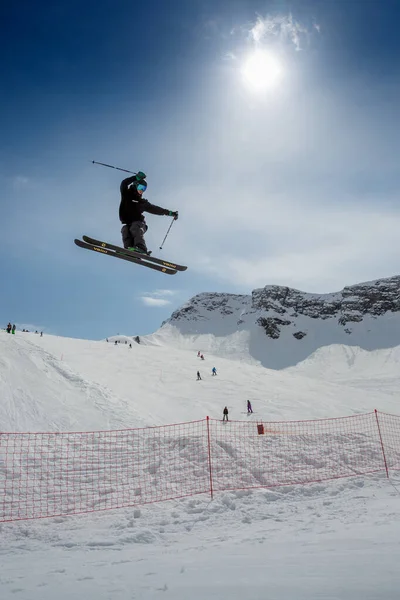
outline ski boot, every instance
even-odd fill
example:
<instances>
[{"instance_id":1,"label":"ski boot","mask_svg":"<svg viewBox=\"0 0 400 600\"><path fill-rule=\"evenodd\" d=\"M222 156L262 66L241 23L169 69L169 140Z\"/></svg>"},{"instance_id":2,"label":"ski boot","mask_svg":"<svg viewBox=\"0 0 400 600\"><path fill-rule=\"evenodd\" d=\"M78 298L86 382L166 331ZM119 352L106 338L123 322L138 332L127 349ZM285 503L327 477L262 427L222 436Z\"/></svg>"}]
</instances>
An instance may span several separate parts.
<instances>
[{"instance_id":1,"label":"ski boot","mask_svg":"<svg viewBox=\"0 0 400 600\"><path fill-rule=\"evenodd\" d=\"M136 252L142 254L149 256L151 255L151 251L148 251L141 247L128 247L127 249L130 251Z\"/></svg>"}]
</instances>

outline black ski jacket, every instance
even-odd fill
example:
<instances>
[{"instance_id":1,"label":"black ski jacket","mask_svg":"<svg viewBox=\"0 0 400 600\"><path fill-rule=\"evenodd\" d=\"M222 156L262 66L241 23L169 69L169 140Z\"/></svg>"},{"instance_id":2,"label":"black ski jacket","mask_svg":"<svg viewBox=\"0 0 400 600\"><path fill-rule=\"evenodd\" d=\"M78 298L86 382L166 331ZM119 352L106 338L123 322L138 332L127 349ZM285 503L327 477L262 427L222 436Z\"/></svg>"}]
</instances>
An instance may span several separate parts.
<instances>
[{"instance_id":1,"label":"black ski jacket","mask_svg":"<svg viewBox=\"0 0 400 600\"><path fill-rule=\"evenodd\" d=\"M120 187L121 199L119 210L119 215L120 221L124 224L130 224L136 221L144 221L143 212L159 215L169 215L169 210L160 207L152 204L138 194L136 189L134 186L130 187L128 186L136 180L135 176L122 180Z\"/></svg>"}]
</instances>

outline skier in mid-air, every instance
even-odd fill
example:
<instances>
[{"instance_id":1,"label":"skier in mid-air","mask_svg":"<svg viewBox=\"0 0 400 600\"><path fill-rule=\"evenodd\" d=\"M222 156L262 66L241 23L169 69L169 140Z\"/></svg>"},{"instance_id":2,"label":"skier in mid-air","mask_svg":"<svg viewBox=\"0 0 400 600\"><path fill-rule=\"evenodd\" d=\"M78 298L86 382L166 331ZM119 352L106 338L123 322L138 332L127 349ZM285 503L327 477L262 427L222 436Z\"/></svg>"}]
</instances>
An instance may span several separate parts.
<instances>
[{"instance_id":1,"label":"skier in mid-air","mask_svg":"<svg viewBox=\"0 0 400 600\"><path fill-rule=\"evenodd\" d=\"M151 254L148 250L144 239L144 235L148 228L143 213L146 212L157 215L173 216L176 221L178 218L178 211L171 211L152 204L142 197L147 188L146 175L140 171L135 175L123 180L120 185L121 199L119 210L119 216L120 220L123 225L121 231L124 248L147 254Z\"/></svg>"}]
</instances>

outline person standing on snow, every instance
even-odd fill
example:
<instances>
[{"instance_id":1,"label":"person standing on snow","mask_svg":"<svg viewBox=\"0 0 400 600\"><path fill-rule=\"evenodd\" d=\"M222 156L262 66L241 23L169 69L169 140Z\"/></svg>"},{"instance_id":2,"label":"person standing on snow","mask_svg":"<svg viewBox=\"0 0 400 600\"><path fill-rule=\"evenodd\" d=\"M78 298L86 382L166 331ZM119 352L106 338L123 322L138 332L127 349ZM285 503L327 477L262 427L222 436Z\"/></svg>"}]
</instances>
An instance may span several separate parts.
<instances>
[{"instance_id":1,"label":"person standing on snow","mask_svg":"<svg viewBox=\"0 0 400 600\"><path fill-rule=\"evenodd\" d=\"M202 379L199 371L197 371L197 380L201 380Z\"/></svg>"},{"instance_id":2,"label":"person standing on snow","mask_svg":"<svg viewBox=\"0 0 400 600\"><path fill-rule=\"evenodd\" d=\"M217 373L215 366L212 368L212 374L214 377Z\"/></svg>"},{"instance_id":3,"label":"person standing on snow","mask_svg":"<svg viewBox=\"0 0 400 600\"><path fill-rule=\"evenodd\" d=\"M226 421L224 420L229 421L228 416L228 408L225 406L223 410L223 419L221 420Z\"/></svg>"},{"instance_id":4,"label":"person standing on snow","mask_svg":"<svg viewBox=\"0 0 400 600\"><path fill-rule=\"evenodd\" d=\"M124 248L144 253L149 255L145 241L144 236L148 228L143 213L145 212L157 215L173 216L176 221L178 218L178 211L171 211L152 204L142 197L147 188L146 175L140 171L135 175L123 180L120 185L121 199L119 210L119 216L120 220L123 225L121 231L123 244Z\"/></svg>"},{"instance_id":5,"label":"person standing on snow","mask_svg":"<svg viewBox=\"0 0 400 600\"><path fill-rule=\"evenodd\" d=\"M249 413L253 413L252 406L250 400L247 400L247 411L248 415Z\"/></svg>"}]
</instances>

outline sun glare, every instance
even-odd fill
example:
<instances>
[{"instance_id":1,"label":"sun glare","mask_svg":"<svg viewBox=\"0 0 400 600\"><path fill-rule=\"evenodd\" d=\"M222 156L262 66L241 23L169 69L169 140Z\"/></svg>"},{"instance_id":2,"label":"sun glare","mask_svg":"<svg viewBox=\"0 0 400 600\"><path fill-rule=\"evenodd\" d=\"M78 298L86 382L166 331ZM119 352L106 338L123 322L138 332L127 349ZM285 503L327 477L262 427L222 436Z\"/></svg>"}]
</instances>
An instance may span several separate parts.
<instances>
[{"instance_id":1,"label":"sun glare","mask_svg":"<svg viewBox=\"0 0 400 600\"><path fill-rule=\"evenodd\" d=\"M242 68L242 73L244 80L249 87L256 91L261 91L273 88L278 84L282 74L281 66L274 56L265 51L259 50L248 57Z\"/></svg>"}]
</instances>

